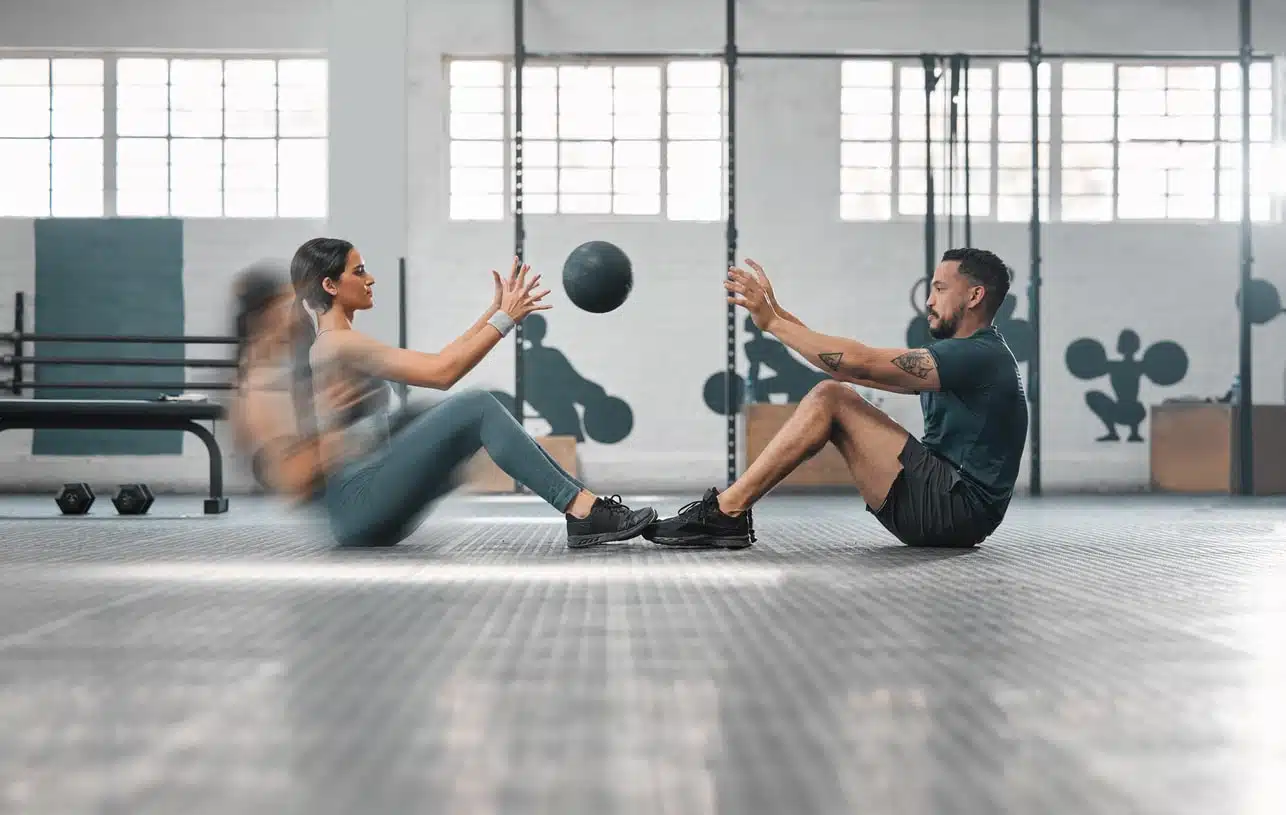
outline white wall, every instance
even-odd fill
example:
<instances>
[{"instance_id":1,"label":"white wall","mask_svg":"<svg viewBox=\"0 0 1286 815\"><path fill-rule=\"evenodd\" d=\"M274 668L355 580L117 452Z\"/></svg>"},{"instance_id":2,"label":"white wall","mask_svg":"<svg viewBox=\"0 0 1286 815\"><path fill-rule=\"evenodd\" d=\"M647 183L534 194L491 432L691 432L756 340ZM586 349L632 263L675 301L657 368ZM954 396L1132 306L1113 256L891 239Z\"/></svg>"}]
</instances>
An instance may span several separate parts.
<instances>
[{"instance_id":1,"label":"white wall","mask_svg":"<svg viewBox=\"0 0 1286 815\"><path fill-rule=\"evenodd\" d=\"M387 296L396 285L394 258L405 251L411 270L409 309L412 347L438 348L471 322L490 299L489 269L503 269L513 249L513 224L448 222L445 56L503 56L513 48L509 0L399 0L379 9L345 0L243 0L223 5L135 0L72 5L71 0L9 0L0 14L0 47L330 48L332 87L331 209L330 224L190 222L188 279L215 285L218 269L288 251L316 228L352 237L364 248ZM609 316L576 312L555 287L548 342L566 351L578 370L630 401L635 410L635 432L621 445L584 444L581 457L591 484L616 490L714 485L723 474L722 419L703 406L700 385L723 365L723 225L529 216L527 258L556 284L563 257L576 244L595 237L620 243L634 259L637 285L628 304ZM1084 404L1084 392L1104 385L1072 379L1062 357L1072 339L1094 335L1111 351L1121 328L1136 328L1146 344L1172 338L1189 350L1188 378L1172 389L1142 383L1144 404L1179 394L1221 395L1236 371L1236 228L1231 225L1054 225L1044 229L1044 472L1046 488L1142 488L1147 482L1147 444L1096 444L1102 428ZM838 80L833 63L774 61L742 64L739 81L739 206L742 251L766 263L786 304L818 328L880 344L901 344L909 316L906 293L924 263L919 224L851 224L838 222ZM843 0L743 0L738 36L745 49L965 50L1026 48L1026 4L1020 0L853 3ZM527 7L528 47L535 50L719 49L723 42L723 2L666 0L646 6L629 0L529 0ZM1236 2L1046 2L1043 39L1050 50L1236 49ZM1257 402L1281 402L1285 319L1255 330ZM980 222L974 242L996 249L1019 272L1015 290L1025 315L1028 241L1025 225ZM29 276L29 227L0 220L0 280ZM1286 289L1286 226L1256 229L1257 272ZM1256 11L1256 47L1286 53L1286 13L1261 0ZM507 342L480 366L467 385L512 389L513 353ZM384 295L363 326L391 340L396 300ZM891 397L884 406L912 430L919 430L918 407L913 399ZM169 473L198 487L205 473L199 457L188 454ZM94 463L107 479L131 465L118 460ZM0 455L9 456L14 442L0 435Z\"/></svg>"},{"instance_id":2,"label":"white wall","mask_svg":"<svg viewBox=\"0 0 1286 815\"><path fill-rule=\"evenodd\" d=\"M39 49L147 49L213 51L234 50L317 50L327 47L328 0L227 0L218 4L193 0L5 0L0 7L0 48Z\"/></svg>"},{"instance_id":3,"label":"white wall","mask_svg":"<svg viewBox=\"0 0 1286 815\"><path fill-rule=\"evenodd\" d=\"M332 0L329 25L330 126L329 131L330 166L328 233L351 240L359 247L368 270L375 274L379 308L367 316L362 328L385 343L397 343L398 262L406 253L407 228L406 11L404 0Z\"/></svg>"}]
</instances>

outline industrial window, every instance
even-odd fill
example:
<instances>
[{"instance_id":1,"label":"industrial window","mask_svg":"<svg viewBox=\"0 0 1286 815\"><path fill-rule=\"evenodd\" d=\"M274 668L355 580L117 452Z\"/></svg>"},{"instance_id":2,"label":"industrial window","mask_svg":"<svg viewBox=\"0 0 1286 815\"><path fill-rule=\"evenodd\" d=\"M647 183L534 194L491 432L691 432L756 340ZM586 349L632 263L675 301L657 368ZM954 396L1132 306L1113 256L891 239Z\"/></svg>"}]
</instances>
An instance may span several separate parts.
<instances>
[{"instance_id":1,"label":"industrial window","mask_svg":"<svg viewBox=\"0 0 1286 815\"><path fill-rule=\"evenodd\" d=\"M103 215L104 153L104 62L100 59L0 58L0 166L0 216L40 217L45 216L97 217Z\"/></svg>"},{"instance_id":2,"label":"industrial window","mask_svg":"<svg viewBox=\"0 0 1286 815\"><path fill-rule=\"evenodd\" d=\"M1027 221L1031 219L1032 153L1031 67L1026 63L1010 62L998 65L996 137L997 158L996 189L996 219L1002 221ZM1050 163L1051 75L1049 63L1038 65L1038 165L1040 218L1048 221L1050 208Z\"/></svg>"},{"instance_id":3,"label":"industrial window","mask_svg":"<svg viewBox=\"0 0 1286 815\"><path fill-rule=\"evenodd\" d=\"M1121 66L1117 67L1118 140L1118 219L1212 219L1216 213L1216 129L1217 71L1215 66Z\"/></svg>"},{"instance_id":4,"label":"industrial window","mask_svg":"<svg viewBox=\"0 0 1286 815\"><path fill-rule=\"evenodd\" d=\"M723 66L718 61L676 62L664 64L597 65L528 65L523 71L522 205L525 214L599 214L665 216L672 220L717 220L723 216L724 119ZM516 86L513 68L494 60L453 60L449 67L450 101L450 218L457 220L491 220L503 218L505 198L516 208L517 194L512 178L517 145L511 140L516 128Z\"/></svg>"},{"instance_id":5,"label":"industrial window","mask_svg":"<svg viewBox=\"0 0 1286 815\"><path fill-rule=\"evenodd\" d=\"M898 171L897 213L901 215L924 215L927 211L927 156L932 158L935 212L939 215L963 215L965 208L966 177L971 216L991 216L992 140L994 69L990 67L972 67L962 72L956 111L955 144L949 148L946 143L950 135L952 118L949 105L952 94L950 70L944 71L928 98L930 149L926 155L925 134L925 73L921 66L902 66L899 72L897 137ZM968 171L966 175L965 136L965 99L968 103Z\"/></svg>"},{"instance_id":6,"label":"industrial window","mask_svg":"<svg viewBox=\"0 0 1286 815\"><path fill-rule=\"evenodd\" d=\"M956 79L949 65L939 67L937 81L926 103L924 66L850 60L841 65L840 215L842 220L887 220L895 216L924 216L927 211L927 163L932 160L935 215L959 217L964 213L967 193L971 216L1021 222L1030 218L1032 149L1030 106L1030 67L1025 63L973 64ZM1040 67L1039 151L1042 218L1048 218L1050 170L1050 66ZM951 101L953 94L956 101L953 146ZM931 146L925 146L926 108Z\"/></svg>"},{"instance_id":7,"label":"industrial window","mask_svg":"<svg viewBox=\"0 0 1286 815\"><path fill-rule=\"evenodd\" d=\"M694 62L670 62L666 70L666 204L668 217L673 220L696 221L715 221L724 217L726 196L724 184L725 146L724 68L721 63L710 61Z\"/></svg>"},{"instance_id":8,"label":"industrial window","mask_svg":"<svg viewBox=\"0 0 1286 815\"><path fill-rule=\"evenodd\" d=\"M894 90L892 62L844 62L841 71L841 135L840 214L842 220L887 220L892 217L893 183Z\"/></svg>"},{"instance_id":9,"label":"industrial window","mask_svg":"<svg viewBox=\"0 0 1286 815\"><path fill-rule=\"evenodd\" d=\"M1192 220L1240 220L1241 110L1240 65L1115 65L1107 63L1069 63L1062 66L1061 211L1063 220L1080 221L1188 219ZM1268 63L1252 65L1252 219L1267 220L1272 215L1272 73Z\"/></svg>"},{"instance_id":10,"label":"industrial window","mask_svg":"<svg viewBox=\"0 0 1286 815\"><path fill-rule=\"evenodd\" d=\"M1066 221L1099 222L1112 220L1115 212L1116 68L1112 63L1067 63L1062 66L1061 157L1061 218Z\"/></svg>"},{"instance_id":11,"label":"industrial window","mask_svg":"<svg viewBox=\"0 0 1286 815\"><path fill-rule=\"evenodd\" d=\"M1273 97L1272 66L1266 62L1251 65L1250 114L1251 164L1251 218L1257 222L1272 218L1272 196L1281 192L1280 185L1285 181L1274 161L1273 148ZM1242 161L1242 118L1241 66L1237 64L1223 64L1219 72L1219 139L1218 218L1225 221L1240 221L1242 213L1241 171Z\"/></svg>"},{"instance_id":12,"label":"industrial window","mask_svg":"<svg viewBox=\"0 0 1286 815\"><path fill-rule=\"evenodd\" d=\"M121 58L116 63L116 214L129 216L234 217L324 217L327 210L327 69L324 59L287 59Z\"/></svg>"}]
</instances>

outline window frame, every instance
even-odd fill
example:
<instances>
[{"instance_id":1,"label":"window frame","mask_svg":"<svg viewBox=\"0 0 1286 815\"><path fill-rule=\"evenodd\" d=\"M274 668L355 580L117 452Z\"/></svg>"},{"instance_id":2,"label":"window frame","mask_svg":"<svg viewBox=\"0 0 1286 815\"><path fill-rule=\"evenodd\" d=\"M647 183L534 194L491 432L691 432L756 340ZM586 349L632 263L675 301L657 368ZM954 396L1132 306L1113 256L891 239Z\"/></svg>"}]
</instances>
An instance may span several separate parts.
<instances>
[{"instance_id":1,"label":"window frame","mask_svg":"<svg viewBox=\"0 0 1286 815\"><path fill-rule=\"evenodd\" d=\"M1238 160L1228 164L1223 157L1226 150L1239 150L1240 139L1225 140L1223 133L1225 123L1221 105L1225 93L1241 89L1224 85L1224 66L1236 65L1225 60L1193 61L1110 61L1060 60L1043 62L1048 71L1047 107L1042 107L1041 118L1048 121L1048 140L1042 139L1039 146L1048 152L1047 168L1042 168L1041 222L1083 224L1121 223L1153 224L1162 223L1196 224L1233 223L1239 219L1223 217L1227 199L1222 174L1236 171ZM1169 216L1159 217L1121 217L1121 69L1133 67L1206 67L1215 70L1214 109L1210 115L1214 132L1211 139L1179 139L1178 143L1210 143L1215 153L1212 215L1208 217ZM917 126L915 138L905 139L902 124L903 69L923 70L921 64L912 60L878 60L894 66L890 89L893 95L891 193L873 193L886 199L889 217L845 217L842 200L849 194L867 194L845 189L842 176L850 168L842 156L847 144L880 144L869 139L846 139L842 127L837 134L836 165L839 176L839 189L835 201L836 219L842 223L921 223L925 215L901 213L902 171L915 168L904 166L901 155L904 144L922 144L923 132ZM1064 136L1064 93L1082 88L1066 86L1063 67L1086 62L1111 66L1111 140L1067 141ZM987 214L971 213L973 220L1000 223L1024 223L1000 217L999 153L1002 145L1018 143L1000 140L1000 93L1012 89L1001 82L1001 66L1015 60L971 60L968 69L987 68L990 72L990 139L986 142L972 140L971 150L976 151L986 144L991 156ZM1111 214L1107 218L1065 218L1063 173L1069 169L1111 173ZM1266 92L1272 107L1267 114L1253 114L1268 117L1271 131L1268 140L1251 142L1269 152L1286 151L1282 124L1286 119L1286 97L1282 85L1285 78L1271 61L1260 59L1255 63L1268 65L1270 81ZM1111 166L1067 167L1064 152L1069 145L1094 145L1111 147ZM1279 223L1286 214L1286 191L1268 193L1269 211L1255 223ZM844 116L843 93L849 88L869 86L846 84L842 59L837 71L839 94L835 110L837 118ZM942 217L947 196L962 198L964 193L936 192L937 217ZM955 169L958 176L964 172L958 161ZM935 174L945 171L943 166L936 166ZM1166 205L1175 196L1167 192ZM952 216L961 220L962 210ZM1168 81L1162 93L1170 88Z\"/></svg>"},{"instance_id":2,"label":"window frame","mask_svg":"<svg viewBox=\"0 0 1286 815\"><path fill-rule=\"evenodd\" d=\"M94 59L103 62L102 161L102 205L100 215L85 216L52 214L54 161L51 148L50 163L50 215L7 215L2 218L61 217L172 217L197 220L324 220L330 213L329 172L330 156L329 61L325 51L301 50L286 50L266 52L174 51L161 49L115 50L91 49L1 49L0 59ZM288 141L294 138L318 141L325 156L326 199L318 214L300 215L281 215L279 178L273 181L274 215L226 215L226 153L224 149L220 165L220 215L172 215L171 190L167 181L166 213L125 216L119 214L117 202L118 192L117 165L119 140L130 136L120 136L117 130L118 98L118 64L121 59L210 60L270 60L277 63L293 60L321 61L327 68L327 108L323 135L315 137L283 137ZM277 120L273 137L243 137L248 140L274 141L279 152L275 171L280 175L280 90L273 109ZM167 95L167 135L137 138L164 138L168 143L175 138L169 133L171 110ZM242 139L221 133L218 139L222 142ZM167 173L172 153L167 145ZM221 111L227 111L225 98L221 103ZM55 139L51 132L48 140L51 144ZM51 116L53 86L51 77Z\"/></svg>"},{"instance_id":3,"label":"window frame","mask_svg":"<svg viewBox=\"0 0 1286 815\"><path fill-rule=\"evenodd\" d=\"M114 182L114 168L108 169L109 142L113 142L113 135L109 129L109 119L114 118L114 90L109 90L109 77L113 69L114 55L97 50L73 49L60 50L40 49L0 49L0 60L42 60L49 63L50 73L48 85L50 113L50 127L48 136L16 137L0 137L6 141L45 141L48 146L48 207L44 213L0 214L0 219L27 218L83 218L108 217L113 211L108 208L108 185ZM103 63L102 94L102 122L101 135L96 137L61 137L54 135L54 97L56 85L52 73L54 60L96 60ZM103 152L101 181L103 189L103 203L96 214L56 214L54 205L55 181L54 143L63 139L96 141L100 143Z\"/></svg>"},{"instance_id":4,"label":"window frame","mask_svg":"<svg viewBox=\"0 0 1286 815\"><path fill-rule=\"evenodd\" d=\"M604 219L625 223L722 223L727 215L728 76L725 64L719 60L676 57L665 59L625 58L606 60L569 60L551 59L527 60L523 69L573 67L628 68L632 67L655 68L659 74L659 127L657 137L644 139L601 139L565 138L559 131L549 138L523 138L524 145L533 142L552 143L556 152L555 174L558 181L553 193L536 193L555 196L553 211L522 211L523 218ZM447 101L444 132L448 148L442 151L442 172L448 181L442 193L446 221L453 223L496 223L514 218L517 209L515 175L515 69L512 55L488 56L447 54L442 57L442 77ZM453 196L459 194L450 180L457 167L452 160L452 148L457 141L475 141L471 139L457 139L450 133L452 83L451 66L458 62L499 63L502 73L502 112L504 128L499 139L489 138L475 140L501 144L503 185L499 214L486 216L456 216L453 212ZM615 146L618 141L658 145L658 210L653 213L612 212L617 195L615 153L613 148L612 180L608 191L591 195L602 195L612 200L607 212L567 212L561 208L562 146L571 143L607 143ZM670 89L697 86L671 85L668 69L671 63L709 63L719 67L720 78L718 86L699 86L717 90L720 100L719 120L721 133L716 139L672 138L670 124ZM677 218L672 215L670 168L671 146L675 144L718 144L719 212L708 218ZM555 106L555 124L560 112Z\"/></svg>"}]
</instances>

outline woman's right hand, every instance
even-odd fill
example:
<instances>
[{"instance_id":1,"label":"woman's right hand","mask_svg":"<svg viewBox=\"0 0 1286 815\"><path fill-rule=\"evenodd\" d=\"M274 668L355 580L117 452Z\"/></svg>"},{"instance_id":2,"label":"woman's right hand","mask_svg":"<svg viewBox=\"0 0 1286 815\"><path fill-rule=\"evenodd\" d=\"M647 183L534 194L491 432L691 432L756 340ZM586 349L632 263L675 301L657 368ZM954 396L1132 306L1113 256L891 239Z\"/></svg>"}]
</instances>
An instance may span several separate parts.
<instances>
[{"instance_id":1,"label":"woman's right hand","mask_svg":"<svg viewBox=\"0 0 1286 815\"><path fill-rule=\"evenodd\" d=\"M535 290L535 286L541 278L538 274L528 279L529 265L523 264L515 257L510 276L504 283L500 301L500 310L505 312L515 323L519 323L532 312L549 309L553 307L539 302L549 293L548 289Z\"/></svg>"}]
</instances>

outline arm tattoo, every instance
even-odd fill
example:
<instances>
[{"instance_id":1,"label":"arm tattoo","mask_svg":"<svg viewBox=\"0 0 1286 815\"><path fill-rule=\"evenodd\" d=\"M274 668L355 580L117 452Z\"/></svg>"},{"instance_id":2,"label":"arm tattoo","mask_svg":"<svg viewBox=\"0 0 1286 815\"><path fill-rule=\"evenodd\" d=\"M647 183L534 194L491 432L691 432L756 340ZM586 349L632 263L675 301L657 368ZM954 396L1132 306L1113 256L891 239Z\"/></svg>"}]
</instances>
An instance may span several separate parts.
<instances>
[{"instance_id":1,"label":"arm tattoo","mask_svg":"<svg viewBox=\"0 0 1286 815\"><path fill-rule=\"evenodd\" d=\"M819 353L820 360L829 368L833 371L838 371L842 357L842 353L835 352Z\"/></svg>"},{"instance_id":2,"label":"arm tattoo","mask_svg":"<svg viewBox=\"0 0 1286 815\"><path fill-rule=\"evenodd\" d=\"M916 349L901 355L894 359L893 363L906 372L920 379L925 379L933 368L933 362L929 353L924 350Z\"/></svg>"}]
</instances>

